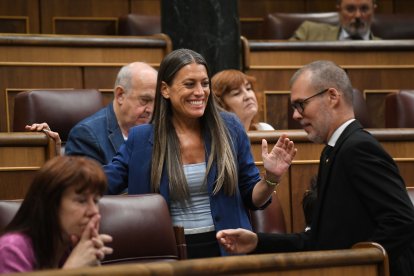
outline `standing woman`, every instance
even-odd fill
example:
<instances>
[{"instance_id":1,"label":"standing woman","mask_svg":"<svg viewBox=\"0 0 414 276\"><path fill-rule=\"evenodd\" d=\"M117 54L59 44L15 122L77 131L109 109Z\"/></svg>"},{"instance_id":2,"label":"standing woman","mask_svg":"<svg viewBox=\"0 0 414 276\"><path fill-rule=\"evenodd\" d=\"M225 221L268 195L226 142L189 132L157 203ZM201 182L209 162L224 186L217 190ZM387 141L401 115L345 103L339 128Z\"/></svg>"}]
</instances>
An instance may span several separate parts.
<instances>
[{"instance_id":1,"label":"standing woman","mask_svg":"<svg viewBox=\"0 0 414 276\"><path fill-rule=\"evenodd\" d=\"M262 144L262 154L266 175L261 178L250 151L250 142L243 127L233 113L219 112L210 89L210 79L206 62L200 54L188 49L178 49L167 55L160 65L157 82L154 112L151 124L138 126L131 129L128 139L111 162L104 167L109 183L109 192L113 194L119 193L127 187L130 194L159 193L164 197L169 206L174 225L184 225L189 258L219 256L226 253L219 246L215 236L216 231L227 228L231 226L252 229L246 208L255 209L266 207L273 191L283 174L287 171L296 152L294 145L286 136L282 136L269 154L266 140Z\"/></svg>"},{"instance_id":2,"label":"standing woman","mask_svg":"<svg viewBox=\"0 0 414 276\"><path fill-rule=\"evenodd\" d=\"M56 268L61 267L65 269L70 268L98 265L105 255L112 253L112 249L104 245L113 239L108 235L98 234L100 217L97 203L107 187L106 178L101 166L94 161L83 157L58 156L48 161L37 174L24 200L15 216L5 229L0 239L0 273L25 272L35 270Z\"/></svg>"},{"instance_id":3,"label":"standing woman","mask_svg":"<svg viewBox=\"0 0 414 276\"><path fill-rule=\"evenodd\" d=\"M254 77L247 75L238 70L230 69L217 72L212 79L212 89L218 100L218 104L226 110L235 113L241 121L246 131L253 130L275 130L272 126L264 122L258 122L256 117L258 110L258 104L254 89L255 79Z\"/></svg>"}]
</instances>

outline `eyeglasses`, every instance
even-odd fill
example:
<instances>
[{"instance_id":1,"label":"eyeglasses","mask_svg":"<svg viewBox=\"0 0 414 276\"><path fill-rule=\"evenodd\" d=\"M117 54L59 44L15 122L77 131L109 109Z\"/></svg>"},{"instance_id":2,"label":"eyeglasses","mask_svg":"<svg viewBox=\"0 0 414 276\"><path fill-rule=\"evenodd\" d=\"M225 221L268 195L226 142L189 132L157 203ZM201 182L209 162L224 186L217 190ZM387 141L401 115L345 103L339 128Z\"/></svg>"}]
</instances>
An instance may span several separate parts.
<instances>
[{"instance_id":1,"label":"eyeglasses","mask_svg":"<svg viewBox=\"0 0 414 276\"><path fill-rule=\"evenodd\" d=\"M329 88L326 88L315 94L303 100L296 101L291 103L291 105L292 109L297 110L301 115L303 112L306 104L310 99L315 97L321 95L329 90Z\"/></svg>"},{"instance_id":2,"label":"eyeglasses","mask_svg":"<svg viewBox=\"0 0 414 276\"><path fill-rule=\"evenodd\" d=\"M371 6L365 5L360 6L352 5L346 5L346 6L342 8L348 13L350 14L354 14L359 10L361 14L367 14L372 11L372 10Z\"/></svg>"}]
</instances>

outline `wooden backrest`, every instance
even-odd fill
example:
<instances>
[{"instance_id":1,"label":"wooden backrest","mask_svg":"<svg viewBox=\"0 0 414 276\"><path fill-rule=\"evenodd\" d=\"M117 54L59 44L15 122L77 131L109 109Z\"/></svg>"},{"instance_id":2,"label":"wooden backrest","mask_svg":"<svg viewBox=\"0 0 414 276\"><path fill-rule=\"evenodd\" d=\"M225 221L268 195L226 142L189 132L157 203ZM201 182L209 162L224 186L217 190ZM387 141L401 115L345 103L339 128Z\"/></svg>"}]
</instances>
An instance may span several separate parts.
<instances>
[{"instance_id":1,"label":"wooden backrest","mask_svg":"<svg viewBox=\"0 0 414 276\"><path fill-rule=\"evenodd\" d=\"M42 132L18 132L10 133L0 132L0 199L20 199L24 197L37 171L50 159L57 156L55 141Z\"/></svg>"}]
</instances>

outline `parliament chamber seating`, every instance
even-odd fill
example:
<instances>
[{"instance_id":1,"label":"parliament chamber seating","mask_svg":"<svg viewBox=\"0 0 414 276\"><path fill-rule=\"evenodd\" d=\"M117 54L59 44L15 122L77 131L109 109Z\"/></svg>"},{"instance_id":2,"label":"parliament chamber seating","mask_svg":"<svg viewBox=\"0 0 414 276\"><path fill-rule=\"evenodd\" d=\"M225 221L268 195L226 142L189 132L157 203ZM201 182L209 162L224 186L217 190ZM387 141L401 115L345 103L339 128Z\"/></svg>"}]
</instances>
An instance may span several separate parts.
<instances>
[{"instance_id":1,"label":"parliament chamber seating","mask_svg":"<svg viewBox=\"0 0 414 276\"><path fill-rule=\"evenodd\" d=\"M183 227L177 227L173 228L167 204L161 195L157 194L143 194L145 195L113 196L103 196L99 203L101 216L100 227L100 233L110 234L114 240L108 245L114 249L113 254L107 255L101 264L118 264L144 262L167 261L173 261L182 259L186 259L186 248ZM0 200L0 232L9 223L21 204L21 200Z\"/></svg>"},{"instance_id":2,"label":"parliament chamber seating","mask_svg":"<svg viewBox=\"0 0 414 276\"><path fill-rule=\"evenodd\" d=\"M385 103L385 121L386 127L391 128L414 128L414 90L401 90L396 93L391 93L386 96Z\"/></svg>"},{"instance_id":3,"label":"parliament chamber seating","mask_svg":"<svg viewBox=\"0 0 414 276\"><path fill-rule=\"evenodd\" d=\"M335 25L339 25L339 16L337 12L322 12L318 13L273 13L267 14L264 18L263 39L277 39L279 40L288 39L293 36L294 32L301 24L305 20ZM383 39L414 39L414 16L411 14L375 14L371 27L374 35Z\"/></svg>"},{"instance_id":4,"label":"parliament chamber seating","mask_svg":"<svg viewBox=\"0 0 414 276\"><path fill-rule=\"evenodd\" d=\"M66 142L69 132L74 125L83 119L91 115L99 110L103 107L103 102L102 95L98 90L92 89L58 89L54 90L38 90L26 91L18 93L15 98L13 124L13 132L24 131L25 125L29 125L35 123L47 122L52 130L58 132L63 142Z\"/></svg>"},{"instance_id":5,"label":"parliament chamber seating","mask_svg":"<svg viewBox=\"0 0 414 276\"><path fill-rule=\"evenodd\" d=\"M55 141L42 132L0 132L0 200L7 199L20 199L24 197L34 177L39 169L49 160L60 154L57 151Z\"/></svg>"},{"instance_id":6,"label":"parliament chamber seating","mask_svg":"<svg viewBox=\"0 0 414 276\"><path fill-rule=\"evenodd\" d=\"M130 14L119 17L118 28L118 34L121 35L142 36L158 34L161 33L161 20L160 16L154 15Z\"/></svg>"},{"instance_id":7,"label":"parliament chamber seating","mask_svg":"<svg viewBox=\"0 0 414 276\"><path fill-rule=\"evenodd\" d=\"M250 216L252 227L254 232L269 233L286 233L286 226L284 214L280 201L277 195L276 190L272 195L272 202L264 210L260 210L250 211Z\"/></svg>"}]
</instances>

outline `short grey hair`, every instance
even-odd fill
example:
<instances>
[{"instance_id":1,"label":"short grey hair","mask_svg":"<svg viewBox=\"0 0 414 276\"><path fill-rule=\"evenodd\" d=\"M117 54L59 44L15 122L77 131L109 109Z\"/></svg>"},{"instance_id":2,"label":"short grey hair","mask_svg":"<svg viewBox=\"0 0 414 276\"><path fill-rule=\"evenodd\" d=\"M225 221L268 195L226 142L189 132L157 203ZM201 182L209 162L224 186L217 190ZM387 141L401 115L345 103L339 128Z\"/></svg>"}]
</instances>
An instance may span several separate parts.
<instances>
[{"instance_id":1,"label":"short grey hair","mask_svg":"<svg viewBox=\"0 0 414 276\"><path fill-rule=\"evenodd\" d=\"M343 93L345 101L348 105L353 106L353 88L350 80L346 72L340 67L336 64L331 61L325 60L318 60L306 65L297 71L292 77L290 81L290 86L292 86L301 75L306 72L311 72L311 85L315 91L319 91L328 88L334 88Z\"/></svg>"}]
</instances>

